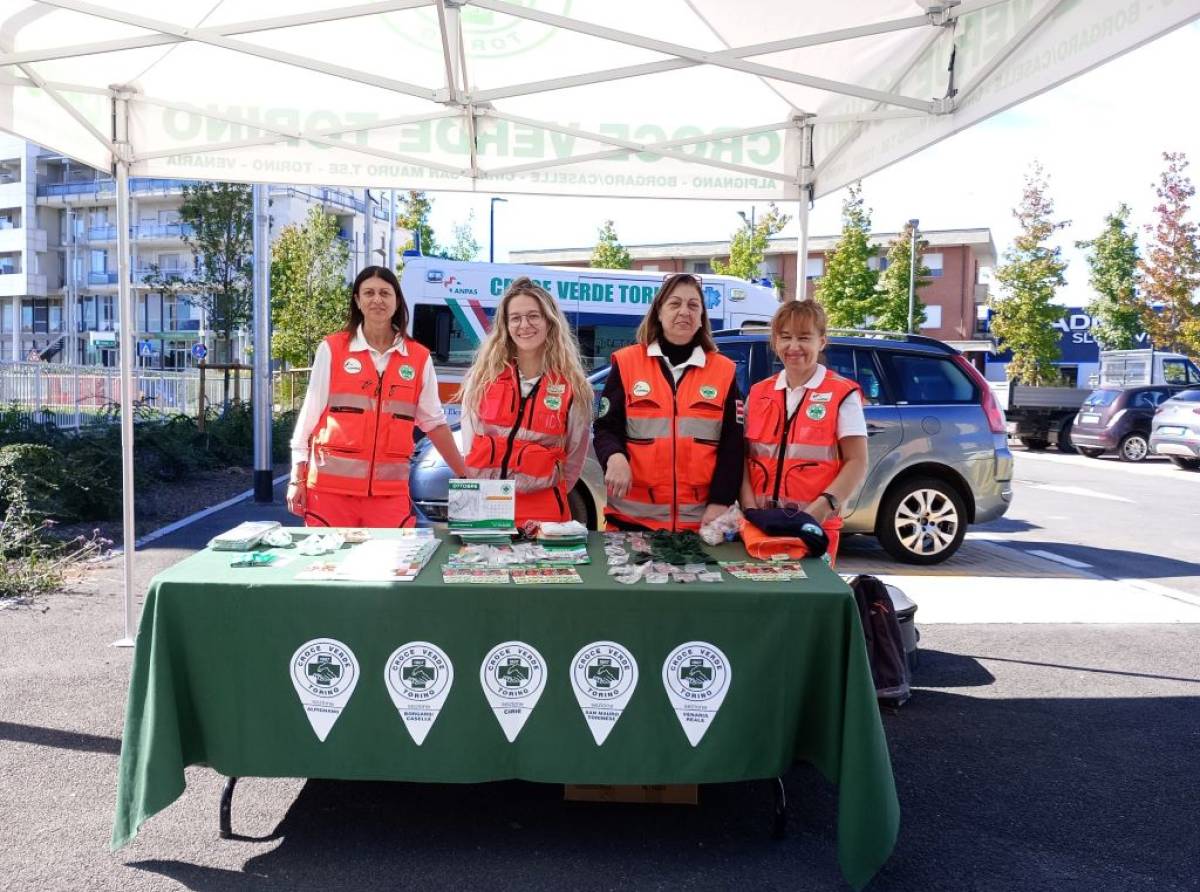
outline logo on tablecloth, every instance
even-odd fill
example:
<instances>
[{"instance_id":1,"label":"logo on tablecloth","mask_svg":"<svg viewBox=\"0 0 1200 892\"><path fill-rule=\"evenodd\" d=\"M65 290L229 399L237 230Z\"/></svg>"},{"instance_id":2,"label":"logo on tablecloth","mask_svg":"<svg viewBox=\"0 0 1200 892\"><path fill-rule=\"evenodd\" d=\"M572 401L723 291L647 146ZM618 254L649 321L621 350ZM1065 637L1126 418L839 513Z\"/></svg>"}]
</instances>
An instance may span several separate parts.
<instances>
[{"instance_id":1,"label":"logo on tablecloth","mask_svg":"<svg viewBox=\"0 0 1200 892\"><path fill-rule=\"evenodd\" d=\"M420 747L436 720L453 682L453 666L444 651L435 645L425 641L412 641L397 648L388 659L384 674L387 690L406 728L416 744Z\"/></svg>"},{"instance_id":2,"label":"logo on tablecloth","mask_svg":"<svg viewBox=\"0 0 1200 892\"><path fill-rule=\"evenodd\" d=\"M324 741L353 692L358 680L359 672L357 660L347 646L335 639L320 638L308 641L297 649L290 662L292 682L314 732L320 741Z\"/></svg>"},{"instance_id":3,"label":"logo on tablecloth","mask_svg":"<svg viewBox=\"0 0 1200 892\"><path fill-rule=\"evenodd\" d=\"M480 679L484 693L509 743L515 740L544 691L546 678L546 664L540 653L529 644L518 641L509 641L496 646L486 656L481 664Z\"/></svg>"},{"instance_id":4,"label":"logo on tablecloth","mask_svg":"<svg viewBox=\"0 0 1200 892\"><path fill-rule=\"evenodd\" d=\"M637 685L638 669L636 661L630 652L619 644L609 641L596 641L581 648L572 661L572 678L575 695L586 722L598 746L602 744L615 726Z\"/></svg>"},{"instance_id":5,"label":"logo on tablecloth","mask_svg":"<svg viewBox=\"0 0 1200 892\"><path fill-rule=\"evenodd\" d=\"M663 684L682 727L692 746L697 746L721 707L731 683L732 671L728 660L720 649L708 642L692 641L677 647L663 663Z\"/></svg>"}]
</instances>

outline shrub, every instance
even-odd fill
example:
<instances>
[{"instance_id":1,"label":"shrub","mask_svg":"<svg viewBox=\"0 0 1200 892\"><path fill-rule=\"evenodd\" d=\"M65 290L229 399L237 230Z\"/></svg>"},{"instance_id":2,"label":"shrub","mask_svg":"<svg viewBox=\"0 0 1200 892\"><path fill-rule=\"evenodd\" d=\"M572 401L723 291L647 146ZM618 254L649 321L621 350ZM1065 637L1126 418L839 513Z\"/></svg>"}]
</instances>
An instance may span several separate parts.
<instances>
[{"instance_id":1,"label":"shrub","mask_svg":"<svg viewBox=\"0 0 1200 892\"><path fill-rule=\"evenodd\" d=\"M47 518L69 521L77 520L65 503L63 492L69 485L63 456L50 446L32 443L22 443L0 447L0 504L5 508L19 500L24 504L24 509L39 522Z\"/></svg>"},{"instance_id":2,"label":"shrub","mask_svg":"<svg viewBox=\"0 0 1200 892\"><path fill-rule=\"evenodd\" d=\"M36 519L30 510L23 492L17 490L6 505L0 525L0 600L28 601L61 588L66 574L73 566L107 551L111 544L94 533L91 537L79 537L67 543L53 543L44 534L50 521Z\"/></svg>"}]
</instances>

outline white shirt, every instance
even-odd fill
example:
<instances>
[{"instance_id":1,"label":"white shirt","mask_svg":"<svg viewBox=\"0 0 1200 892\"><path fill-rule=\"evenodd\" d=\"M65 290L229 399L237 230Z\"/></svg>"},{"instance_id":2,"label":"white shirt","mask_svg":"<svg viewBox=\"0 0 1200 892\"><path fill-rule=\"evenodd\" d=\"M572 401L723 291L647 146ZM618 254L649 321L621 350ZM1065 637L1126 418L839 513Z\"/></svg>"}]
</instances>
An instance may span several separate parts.
<instances>
[{"instance_id":1,"label":"white shirt","mask_svg":"<svg viewBox=\"0 0 1200 892\"><path fill-rule=\"evenodd\" d=\"M310 438L328 404L332 353L324 339L318 347L312 365L308 387L290 443L293 466L310 460ZM414 422L425 433L446 424L438 389L436 374L431 359L425 366ZM393 352L407 357L406 340L401 332L397 334L391 347L384 351L378 351L367 342L360 326L348 345L351 351L369 350L378 375L385 370Z\"/></svg>"},{"instance_id":2,"label":"white shirt","mask_svg":"<svg viewBox=\"0 0 1200 892\"><path fill-rule=\"evenodd\" d=\"M678 365L673 365L668 358L667 363L671 370L676 385L678 383L685 369L690 366L701 367L706 367L706 354L703 348L698 345L694 347L692 354L685 361ZM647 356L666 358L657 340L647 347Z\"/></svg>"},{"instance_id":3,"label":"white shirt","mask_svg":"<svg viewBox=\"0 0 1200 892\"><path fill-rule=\"evenodd\" d=\"M867 430L860 392L854 391L841 404L838 415L837 434L838 440L852 436L867 436ZM776 378L775 390L787 390L786 398L787 414L789 418L797 411L806 390L814 390L820 387L825 378L827 370L823 365L817 364L812 376L804 384L790 389L787 384L786 371L781 371Z\"/></svg>"},{"instance_id":4,"label":"white shirt","mask_svg":"<svg viewBox=\"0 0 1200 892\"><path fill-rule=\"evenodd\" d=\"M571 490L579 479L590 448L592 431L590 426L581 424L575 411L571 411L568 416L567 445L567 458L563 471L567 491ZM469 453L473 439L473 413L464 408L460 419L461 449L464 456ZM540 375L527 378L518 371L520 392L523 398L528 397L534 386L540 379Z\"/></svg>"}]
</instances>

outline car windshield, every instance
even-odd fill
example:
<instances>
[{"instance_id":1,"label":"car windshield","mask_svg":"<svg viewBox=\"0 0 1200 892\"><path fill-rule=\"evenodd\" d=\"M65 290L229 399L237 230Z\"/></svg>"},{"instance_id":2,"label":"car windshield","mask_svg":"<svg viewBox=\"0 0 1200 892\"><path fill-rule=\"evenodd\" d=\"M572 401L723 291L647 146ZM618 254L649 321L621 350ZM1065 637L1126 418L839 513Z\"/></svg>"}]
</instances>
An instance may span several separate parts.
<instances>
[{"instance_id":1,"label":"car windshield","mask_svg":"<svg viewBox=\"0 0 1200 892\"><path fill-rule=\"evenodd\" d=\"M1084 401L1083 406L1088 407L1105 407L1111 405L1121 391L1115 390L1095 390Z\"/></svg>"}]
</instances>

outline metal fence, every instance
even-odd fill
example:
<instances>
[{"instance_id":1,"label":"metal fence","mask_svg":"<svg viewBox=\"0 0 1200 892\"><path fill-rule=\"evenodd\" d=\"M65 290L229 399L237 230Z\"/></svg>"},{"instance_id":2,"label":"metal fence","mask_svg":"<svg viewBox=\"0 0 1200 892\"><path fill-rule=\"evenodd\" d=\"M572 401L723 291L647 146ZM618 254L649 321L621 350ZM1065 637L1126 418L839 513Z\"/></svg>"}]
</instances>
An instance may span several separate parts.
<instances>
[{"instance_id":1,"label":"metal fence","mask_svg":"<svg viewBox=\"0 0 1200 892\"><path fill-rule=\"evenodd\" d=\"M63 428L77 428L96 423L111 423L117 420L120 401L120 374L117 368L36 363L0 364L0 410L28 415L36 423L51 422ZM197 415L199 411L200 379L198 370L173 371L134 369L134 398L136 406L168 414ZM208 370L204 389L207 406L222 406L227 396L224 371ZM250 372L229 372L228 399L249 401L251 394Z\"/></svg>"}]
</instances>

